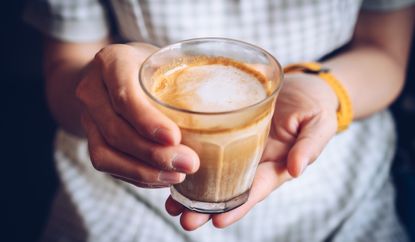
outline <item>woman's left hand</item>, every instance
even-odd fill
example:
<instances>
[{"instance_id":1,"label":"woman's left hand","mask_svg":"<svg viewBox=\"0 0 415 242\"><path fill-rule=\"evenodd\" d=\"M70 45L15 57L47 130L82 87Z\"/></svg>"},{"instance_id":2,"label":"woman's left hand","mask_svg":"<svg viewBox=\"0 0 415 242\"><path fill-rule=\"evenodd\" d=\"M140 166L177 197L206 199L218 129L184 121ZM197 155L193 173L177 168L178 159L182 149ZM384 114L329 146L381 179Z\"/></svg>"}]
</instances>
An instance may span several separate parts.
<instances>
[{"instance_id":1,"label":"woman's left hand","mask_svg":"<svg viewBox=\"0 0 415 242\"><path fill-rule=\"evenodd\" d=\"M186 230L195 230L211 219L215 227L224 228L236 222L249 212L253 207L286 181L301 175L305 168L317 158L331 138L335 135L337 127L336 111L338 106L338 100L333 90L321 79L315 76L306 74L290 74L285 76L285 82L277 100L276 107L271 126L271 131L252 186L249 197L247 202L239 207L227 212L219 214L204 214L191 211L169 197L166 202L166 209L170 215L175 216L181 215L180 219L182 227Z\"/></svg>"}]
</instances>

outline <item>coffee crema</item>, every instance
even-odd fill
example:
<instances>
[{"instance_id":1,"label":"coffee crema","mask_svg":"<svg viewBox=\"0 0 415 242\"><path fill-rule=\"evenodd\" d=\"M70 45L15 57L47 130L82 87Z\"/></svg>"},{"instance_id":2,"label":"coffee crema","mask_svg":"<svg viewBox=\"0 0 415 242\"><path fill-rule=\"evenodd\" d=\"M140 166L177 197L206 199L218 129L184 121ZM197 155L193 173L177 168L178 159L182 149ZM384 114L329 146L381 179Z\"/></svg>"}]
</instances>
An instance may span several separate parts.
<instances>
[{"instance_id":1,"label":"coffee crema","mask_svg":"<svg viewBox=\"0 0 415 242\"><path fill-rule=\"evenodd\" d=\"M274 100L268 100L257 107L239 112L209 116L209 113L226 112L240 109L259 103L271 95L271 89L265 76L255 66L242 63L228 58L220 57L197 56L178 59L172 63L161 67L153 73L150 89L151 94L161 102L180 109L199 112L203 112L207 114L195 114L172 110L156 104L163 112L179 125L182 133L182 143L196 151L200 159L200 169L194 174L188 175L182 183L174 185L172 191L177 192L187 199L209 203L218 203L230 201L239 197L246 201L270 128L270 122L273 112Z\"/></svg>"},{"instance_id":2,"label":"coffee crema","mask_svg":"<svg viewBox=\"0 0 415 242\"><path fill-rule=\"evenodd\" d=\"M241 108L246 107L259 102L266 98L270 93L265 77L258 71L244 64L228 58L220 57L216 57L196 56L179 60L175 63L159 69L153 76L153 83L152 94L159 100L174 107L187 110L201 112L221 112L232 111Z\"/></svg>"}]
</instances>

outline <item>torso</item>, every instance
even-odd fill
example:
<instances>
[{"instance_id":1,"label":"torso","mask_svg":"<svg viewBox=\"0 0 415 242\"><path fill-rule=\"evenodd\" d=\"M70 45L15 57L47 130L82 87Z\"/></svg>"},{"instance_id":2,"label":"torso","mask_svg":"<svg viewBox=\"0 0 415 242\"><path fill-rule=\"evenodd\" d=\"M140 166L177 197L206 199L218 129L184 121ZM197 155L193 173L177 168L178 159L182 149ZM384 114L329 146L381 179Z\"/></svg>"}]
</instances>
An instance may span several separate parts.
<instances>
[{"instance_id":1,"label":"torso","mask_svg":"<svg viewBox=\"0 0 415 242\"><path fill-rule=\"evenodd\" d=\"M111 0L120 34L123 38L129 41L142 41L162 46L185 39L201 37L224 37L238 39L258 45L273 54L283 65L292 62L318 59L348 42L351 38L362 0L321 0L311 1L299 0L295 1L291 0L232 0L228 1L216 0L211 1L193 0L172 1L166 0Z\"/></svg>"}]
</instances>

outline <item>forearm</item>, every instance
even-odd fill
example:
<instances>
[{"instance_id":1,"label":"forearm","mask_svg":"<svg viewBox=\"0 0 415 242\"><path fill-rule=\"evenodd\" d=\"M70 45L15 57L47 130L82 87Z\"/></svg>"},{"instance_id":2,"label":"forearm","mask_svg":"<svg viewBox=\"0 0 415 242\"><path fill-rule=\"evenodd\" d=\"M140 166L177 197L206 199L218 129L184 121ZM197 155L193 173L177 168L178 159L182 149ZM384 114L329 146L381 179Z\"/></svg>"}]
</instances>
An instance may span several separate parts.
<instances>
[{"instance_id":1,"label":"forearm","mask_svg":"<svg viewBox=\"0 0 415 242\"><path fill-rule=\"evenodd\" d=\"M47 80L46 91L47 101L51 112L55 120L62 128L71 133L80 136L82 135L82 131L80 121L80 105L75 96L76 85L80 78L84 65L80 65L73 63L61 63L46 75L46 82Z\"/></svg>"},{"instance_id":2,"label":"forearm","mask_svg":"<svg viewBox=\"0 0 415 242\"><path fill-rule=\"evenodd\" d=\"M403 86L405 78L408 56L414 24L414 8L407 8L399 10L385 13L371 12L362 12L359 17L355 32L354 37L349 49L330 59L325 62L326 66L330 67L335 76L343 83L351 98L354 113L354 117L358 119L372 114L378 111L388 107L399 94Z\"/></svg>"},{"instance_id":3,"label":"forearm","mask_svg":"<svg viewBox=\"0 0 415 242\"><path fill-rule=\"evenodd\" d=\"M363 118L388 107L399 94L403 86L405 75L405 65L400 64L381 49L368 45L354 46L349 50L325 62L324 65L329 67L338 80L344 85L351 99L353 108L353 114L355 119Z\"/></svg>"},{"instance_id":4,"label":"forearm","mask_svg":"<svg viewBox=\"0 0 415 242\"><path fill-rule=\"evenodd\" d=\"M80 105L75 94L76 86L82 75L83 70L93 58L96 52L107 44L107 40L98 43L88 44L81 48L74 44L66 44L52 40L46 40L44 63L44 70L46 82L45 86L48 105L51 112L54 118L62 128L71 133L80 136L83 134L80 122Z\"/></svg>"}]
</instances>

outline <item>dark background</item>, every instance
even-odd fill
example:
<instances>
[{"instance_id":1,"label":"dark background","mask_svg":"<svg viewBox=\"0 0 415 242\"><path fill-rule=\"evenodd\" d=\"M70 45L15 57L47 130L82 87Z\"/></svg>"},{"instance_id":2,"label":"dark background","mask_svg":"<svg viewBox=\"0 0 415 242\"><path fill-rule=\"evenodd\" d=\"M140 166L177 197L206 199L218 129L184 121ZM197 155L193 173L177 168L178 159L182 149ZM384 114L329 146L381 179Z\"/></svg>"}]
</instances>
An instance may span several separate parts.
<instances>
[{"instance_id":1,"label":"dark background","mask_svg":"<svg viewBox=\"0 0 415 242\"><path fill-rule=\"evenodd\" d=\"M49 115L44 98L43 83L41 71L41 41L39 33L24 24L21 18L23 4L22 0L4 1L1 8L1 50L0 55L2 98L5 104L5 111L1 115L1 143L5 142L1 147L1 202L6 204L1 207L3 220L7 226L2 226L0 237L0 241L36 241L47 218L48 210L58 183L52 161L52 146L54 131L56 126Z\"/></svg>"},{"instance_id":2,"label":"dark background","mask_svg":"<svg viewBox=\"0 0 415 242\"><path fill-rule=\"evenodd\" d=\"M2 226L1 241L36 241L39 236L48 216L48 209L58 185L58 181L52 162L52 149L54 132L56 127L48 112L44 98L43 82L41 71L41 41L39 33L24 24L21 18L21 13L24 1L20 0L3 2L1 13L1 49L0 56L2 95L2 103L6 103L5 110L1 116L1 140L2 144L1 165L1 181L2 193L1 198L2 220L6 221L6 226ZM413 126L415 122L415 102L414 85L415 77L414 73L415 55L413 50L405 92L394 105L393 109L397 122L397 126L400 136L398 154L394 164L393 172L398 194L397 208L404 223L414 242L415 240L415 182L414 161L415 153L415 130Z\"/></svg>"}]
</instances>

